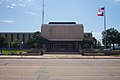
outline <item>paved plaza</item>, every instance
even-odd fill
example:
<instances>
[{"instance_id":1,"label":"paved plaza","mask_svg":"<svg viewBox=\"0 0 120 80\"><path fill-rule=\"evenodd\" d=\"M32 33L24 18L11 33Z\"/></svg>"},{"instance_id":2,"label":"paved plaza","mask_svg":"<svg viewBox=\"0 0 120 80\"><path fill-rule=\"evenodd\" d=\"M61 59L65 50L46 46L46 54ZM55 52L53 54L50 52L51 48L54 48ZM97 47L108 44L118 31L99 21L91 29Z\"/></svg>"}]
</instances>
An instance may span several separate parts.
<instances>
[{"instance_id":1,"label":"paved plaza","mask_svg":"<svg viewBox=\"0 0 120 80\"><path fill-rule=\"evenodd\" d=\"M0 80L120 80L120 59L0 59Z\"/></svg>"}]
</instances>

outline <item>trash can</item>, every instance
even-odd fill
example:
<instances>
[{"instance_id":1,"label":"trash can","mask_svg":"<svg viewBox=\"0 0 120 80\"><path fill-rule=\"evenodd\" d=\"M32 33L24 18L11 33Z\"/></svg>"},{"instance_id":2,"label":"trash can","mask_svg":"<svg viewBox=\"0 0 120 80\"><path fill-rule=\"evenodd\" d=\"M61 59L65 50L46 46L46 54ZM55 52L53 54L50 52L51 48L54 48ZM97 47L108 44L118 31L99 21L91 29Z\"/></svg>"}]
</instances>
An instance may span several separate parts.
<instances>
[{"instance_id":1,"label":"trash can","mask_svg":"<svg viewBox=\"0 0 120 80\"><path fill-rule=\"evenodd\" d=\"M41 52L41 55L43 55L43 49Z\"/></svg>"},{"instance_id":2,"label":"trash can","mask_svg":"<svg viewBox=\"0 0 120 80\"><path fill-rule=\"evenodd\" d=\"M18 53L21 55L22 55L22 52Z\"/></svg>"}]
</instances>

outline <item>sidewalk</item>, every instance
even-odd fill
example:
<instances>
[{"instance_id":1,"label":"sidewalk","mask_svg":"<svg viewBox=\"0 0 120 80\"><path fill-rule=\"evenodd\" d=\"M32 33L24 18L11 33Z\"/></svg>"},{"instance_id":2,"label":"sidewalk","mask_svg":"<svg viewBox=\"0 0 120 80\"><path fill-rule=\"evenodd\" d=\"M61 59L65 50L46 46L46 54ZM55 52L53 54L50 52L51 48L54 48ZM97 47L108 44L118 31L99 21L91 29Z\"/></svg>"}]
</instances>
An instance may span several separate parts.
<instances>
[{"instance_id":1,"label":"sidewalk","mask_svg":"<svg viewBox=\"0 0 120 80\"><path fill-rule=\"evenodd\" d=\"M42 56L43 55L37 56L19 56L21 55L16 56L6 55L8 56L4 55L0 55L0 59L120 59L120 56L84 56L77 54L72 54L74 55L70 54L45 54Z\"/></svg>"}]
</instances>

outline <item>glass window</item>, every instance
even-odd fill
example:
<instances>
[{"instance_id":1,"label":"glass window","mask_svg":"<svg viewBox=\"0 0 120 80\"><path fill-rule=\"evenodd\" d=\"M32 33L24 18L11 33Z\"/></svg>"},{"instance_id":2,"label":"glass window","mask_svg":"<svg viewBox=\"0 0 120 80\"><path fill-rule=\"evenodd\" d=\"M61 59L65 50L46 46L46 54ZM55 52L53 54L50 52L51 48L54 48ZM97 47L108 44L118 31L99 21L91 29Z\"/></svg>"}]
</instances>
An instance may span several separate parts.
<instances>
[{"instance_id":1,"label":"glass window","mask_svg":"<svg viewBox=\"0 0 120 80\"><path fill-rule=\"evenodd\" d=\"M22 40L24 43L25 39L25 34L23 34L23 40Z\"/></svg>"},{"instance_id":2,"label":"glass window","mask_svg":"<svg viewBox=\"0 0 120 80\"><path fill-rule=\"evenodd\" d=\"M19 34L17 34L17 40L19 40Z\"/></svg>"},{"instance_id":3,"label":"glass window","mask_svg":"<svg viewBox=\"0 0 120 80\"><path fill-rule=\"evenodd\" d=\"M13 43L13 34L11 34L11 40Z\"/></svg>"}]
</instances>

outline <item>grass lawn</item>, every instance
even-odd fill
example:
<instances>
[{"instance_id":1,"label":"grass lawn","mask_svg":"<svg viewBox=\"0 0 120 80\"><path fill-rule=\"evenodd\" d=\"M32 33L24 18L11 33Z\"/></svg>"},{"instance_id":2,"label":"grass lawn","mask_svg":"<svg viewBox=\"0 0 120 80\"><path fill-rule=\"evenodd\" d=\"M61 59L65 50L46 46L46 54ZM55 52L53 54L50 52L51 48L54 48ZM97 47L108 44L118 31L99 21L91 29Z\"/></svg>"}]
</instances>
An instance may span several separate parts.
<instances>
[{"instance_id":1,"label":"grass lawn","mask_svg":"<svg viewBox=\"0 0 120 80\"><path fill-rule=\"evenodd\" d=\"M2 54L5 55L11 55L12 53L16 54L20 54L21 51L22 53L27 51L25 50L2 50Z\"/></svg>"},{"instance_id":2,"label":"grass lawn","mask_svg":"<svg viewBox=\"0 0 120 80\"><path fill-rule=\"evenodd\" d=\"M112 56L120 56L120 52L119 54L112 54Z\"/></svg>"}]
</instances>

